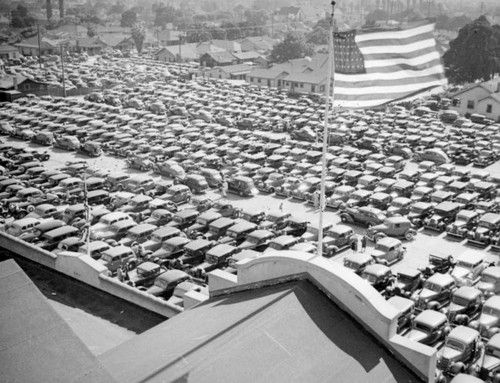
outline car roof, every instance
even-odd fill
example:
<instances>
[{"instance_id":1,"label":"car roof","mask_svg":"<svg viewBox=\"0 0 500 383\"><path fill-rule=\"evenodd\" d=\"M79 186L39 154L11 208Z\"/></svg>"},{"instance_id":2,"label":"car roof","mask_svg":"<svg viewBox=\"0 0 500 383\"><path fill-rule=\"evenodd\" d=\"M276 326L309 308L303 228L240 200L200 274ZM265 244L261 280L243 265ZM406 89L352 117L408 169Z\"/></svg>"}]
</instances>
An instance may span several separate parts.
<instances>
[{"instance_id":1,"label":"car roof","mask_svg":"<svg viewBox=\"0 0 500 383\"><path fill-rule=\"evenodd\" d=\"M500 308L500 296L494 295L485 301L483 305L483 311L486 306L491 307L498 309Z\"/></svg>"},{"instance_id":2,"label":"car roof","mask_svg":"<svg viewBox=\"0 0 500 383\"><path fill-rule=\"evenodd\" d=\"M366 267L363 272L364 273L375 275L380 275L384 274L389 270L390 272L390 268L387 266L381 264L375 263L367 266Z\"/></svg>"},{"instance_id":3,"label":"car roof","mask_svg":"<svg viewBox=\"0 0 500 383\"><path fill-rule=\"evenodd\" d=\"M481 295L482 295L481 291L474 287L468 286L463 286L459 288L453 293L453 297L454 296L462 297L466 299L470 299L475 298Z\"/></svg>"},{"instance_id":4,"label":"car roof","mask_svg":"<svg viewBox=\"0 0 500 383\"><path fill-rule=\"evenodd\" d=\"M428 278L426 282L428 282L440 285L445 285L449 283L454 281L453 277L449 274L445 273L436 273L434 274Z\"/></svg>"},{"instance_id":5,"label":"car roof","mask_svg":"<svg viewBox=\"0 0 500 383\"><path fill-rule=\"evenodd\" d=\"M395 296L390 298L387 302L401 312L405 311L411 307L415 306L415 302L408 298L406 298L399 296Z\"/></svg>"},{"instance_id":6,"label":"car roof","mask_svg":"<svg viewBox=\"0 0 500 383\"><path fill-rule=\"evenodd\" d=\"M447 318L446 315L440 312L433 310L428 310L430 309L422 311L420 314L418 314L414 320L419 322L424 323L433 327L441 323L446 322Z\"/></svg>"},{"instance_id":7,"label":"car roof","mask_svg":"<svg viewBox=\"0 0 500 383\"><path fill-rule=\"evenodd\" d=\"M476 330L466 326L460 325L451 330L451 331L448 335L447 339L457 339L466 343L471 343L476 339L478 338L479 334L480 333Z\"/></svg>"},{"instance_id":8,"label":"car roof","mask_svg":"<svg viewBox=\"0 0 500 383\"><path fill-rule=\"evenodd\" d=\"M475 264L476 263L481 261L485 258L483 253L477 250L476 250L469 249L457 256L456 260L459 262L461 261L465 261L470 262Z\"/></svg>"},{"instance_id":9,"label":"car roof","mask_svg":"<svg viewBox=\"0 0 500 383\"><path fill-rule=\"evenodd\" d=\"M486 275L491 276L496 278L500 278L500 266L489 266L491 267L487 267L484 271L483 269L482 275Z\"/></svg>"}]
</instances>

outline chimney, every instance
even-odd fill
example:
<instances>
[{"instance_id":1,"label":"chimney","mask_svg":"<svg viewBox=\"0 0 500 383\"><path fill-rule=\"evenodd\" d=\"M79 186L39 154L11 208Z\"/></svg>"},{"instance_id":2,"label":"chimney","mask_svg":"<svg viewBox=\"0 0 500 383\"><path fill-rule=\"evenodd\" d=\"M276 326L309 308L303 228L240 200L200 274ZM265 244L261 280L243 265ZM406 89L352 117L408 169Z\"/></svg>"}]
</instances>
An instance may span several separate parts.
<instances>
[{"instance_id":1,"label":"chimney","mask_svg":"<svg viewBox=\"0 0 500 383\"><path fill-rule=\"evenodd\" d=\"M64 0L59 0L59 9L60 19L64 18Z\"/></svg>"},{"instance_id":2,"label":"chimney","mask_svg":"<svg viewBox=\"0 0 500 383\"><path fill-rule=\"evenodd\" d=\"M51 20L52 16L52 9L51 0L46 0L47 16L47 20Z\"/></svg>"},{"instance_id":3,"label":"chimney","mask_svg":"<svg viewBox=\"0 0 500 383\"><path fill-rule=\"evenodd\" d=\"M18 81L17 76L14 76L13 78L13 82L14 88L17 92L18 89Z\"/></svg>"}]
</instances>

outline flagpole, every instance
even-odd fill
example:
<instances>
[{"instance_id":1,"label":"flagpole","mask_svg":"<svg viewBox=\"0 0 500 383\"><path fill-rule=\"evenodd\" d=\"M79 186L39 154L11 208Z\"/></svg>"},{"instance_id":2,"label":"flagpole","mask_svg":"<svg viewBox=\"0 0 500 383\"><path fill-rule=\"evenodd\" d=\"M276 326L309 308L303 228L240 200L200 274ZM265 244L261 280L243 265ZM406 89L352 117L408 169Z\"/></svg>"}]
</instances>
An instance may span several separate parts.
<instances>
[{"instance_id":1,"label":"flagpole","mask_svg":"<svg viewBox=\"0 0 500 383\"><path fill-rule=\"evenodd\" d=\"M333 74L334 62L334 41L333 37L334 23L334 8L336 3L335 1L331 1L332 10L331 11L329 38L329 52L327 74L327 80L325 90L325 106L324 121L323 138L322 161L322 171L321 176L319 216L318 239L317 256L322 256L323 245L322 247L323 239L323 227L325 204L325 189L326 167L326 157L328 141L328 131L330 108L330 103L331 83Z\"/></svg>"}]
</instances>

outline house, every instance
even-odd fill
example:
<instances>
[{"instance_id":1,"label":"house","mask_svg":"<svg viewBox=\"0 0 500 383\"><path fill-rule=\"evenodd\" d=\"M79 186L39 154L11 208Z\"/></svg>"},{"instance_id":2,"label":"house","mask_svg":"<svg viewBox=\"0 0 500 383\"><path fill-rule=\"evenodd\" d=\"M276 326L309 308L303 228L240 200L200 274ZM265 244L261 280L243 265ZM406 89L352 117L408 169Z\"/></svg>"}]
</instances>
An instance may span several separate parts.
<instances>
[{"instance_id":1,"label":"house","mask_svg":"<svg viewBox=\"0 0 500 383\"><path fill-rule=\"evenodd\" d=\"M91 55L95 55L101 53L102 50L108 46L105 43L97 37L87 37L85 38L77 38L68 40L69 50L79 52L85 52Z\"/></svg>"},{"instance_id":2,"label":"house","mask_svg":"<svg viewBox=\"0 0 500 383\"><path fill-rule=\"evenodd\" d=\"M6 44L1 44L0 47L0 59L16 59L20 57L20 53L18 48L12 45Z\"/></svg>"},{"instance_id":3,"label":"house","mask_svg":"<svg viewBox=\"0 0 500 383\"><path fill-rule=\"evenodd\" d=\"M168 46L164 47L155 53L155 59L159 61L168 62L178 62L180 61L185 62L196 61L199 57L196 51L196 44L184 44L179 46L180 45Z\"/></svg>"},{"instance_id":4,"label":"house","mask_svg":"<svg viewBox=\"0 0 500 383\"><path fill-rule=\"evenodd\" d=\"M256 68L251 71L246 77L247 82L253 85L271 87L275 87L280 88L284 86L283 79L288 76L290 72L286 70L281 66L274 66L270 68Z\"/></svg>"},{"instance_id":5,"label":"house","mask_svg":"<svg viewBox=\"0 0 500 383\"><path fill-rule=\"evenodd\" d=\"M304 72L300 73L293 73L285 77L284 82L284 86L292 93L317 93L324 92L327 78L327 72L321 70L313 71L309 69Z\"/></svg>"},{"instance_id":6,"label":"house","mask_svg":"<svg viewBox=\"0 0 500 383\"><path fill-rule=\"evenodd\" d=\"M124 51L132 50L135 46L134 42L130 35L119 34L118 33L114 34L106 34L98 37L99 40L104 43L109 47L114 49L118 49Z\"/></svg>"},{"instance_id":7,"label":"house","mask_svg":"<svg viewBox=\"0 0 500 383\"><path fill-rule=\"evenodd\" d=\"M237 60L232 54L226 51L222 51L218 52L208 52L200 57L200 65L207 67L222 66L236 64Z\"/></svg>"},{"instance_id":8,"label":"house","mask_svg":"<svg viewBox=\"0 0 500 383\"><path fill-rule=\"evenodd\" d=\"M200 57L209 52L221 52L226 51L226 50L215 45L208 43L200 43L196 45L196 51L197 53Z\"/></svg>"},{"instance_id":9,"label":"house","mask_svg":"<svg viewBox=\"0 0 500 383\"><path fill-rule=\"evenodd\" d=\"M494 120L500 122L500 93L496 92L498 93L493 93L484 98L479 100L477 106L478 113L484 115L489 119Z\"/></svg>"},{"instance_id":10,"label":"house","mask_svg":"<svg viewBox=\"0 0 500 383\"><path fill-rule=\"evenodd\" d=\"M181 32L176 30L164 29L166 30L160 30L156 32L155 33L156 39L157 39L160 46L169 46L176 45L178 46L182 36Z\"/></svg>"},{"instance_id":11,"label":"house","mask_svg":"<svg viewBox=\"0 0 500 383\"><path fill-rule=\"evenodd\" d=\"M231 65L219 67L215 67L211 69L204 72L204 76L220 79L245 80L247 75L252 71L253 67L247 64L237 64L235 65Z\"/></svg>"},{"instance_id":12,"label":"house","mask_svg":"<svg viewBox=\"0 0 500 383\"><path fill-rule=\"evenodd\" d=\"M267 53L271 51L275 43L270 37L266 36L251 36L243 39L239 41L241 48L243 52L256 51L262 53Z\"/></svg>"},{"instance_id":13,"label":"house","mask_svg":"<svg viewBox=\"0 0 500 383\"><path fill-rule=\"evenodd\" d=\"M498 77L485 82L474 84L463 89L451 96L452 100L452 104L450 108L459 112L460 115L471 114L477 113L482 114L494 120L498 120L500 116L500 109L495 111L494 107L497 108L498 98L500 95L500 78Z\"/></svg>"},{"instance_id":14,"label":"house","mask_svg":"<svg viewBox=\"0 0 500 383\"><path fill-rule=\"evenodd\" d=\"M49 84L35 81L22 76L5 76L0 79L0 91L11 91L16 90L25 94L31 94L43 95L48 94Z\"/></svg>"},{"instance_id":15,"label":"house","mask_svg":"<svg viewBox=\"0 0 500 383\"><path fill-rule=\"evenodd\" d=\"M305 18L304 17L303 13L300 7L290 6L284 6L286 7L282 7L277 11L275 12L274 16L274 20L280 22L285 22L290 20L297 21L301 21Z\"/></svg>"},{"instance_id":16,"label":"house","mask_svg":"<svg viewBox=\"0 0 500 383\"><path fill-rule=\"evenodd\" d=\"M206 42L202 42L198 44L198 48L200 55L214 50L210 47L216 47L231 53L237 52L241 52L242 48L240 44L236 41L222 40L211 40Z\"/></svg>"},{"instance_id":17,"label":"house","mask_svg":"<svg viewBox=\"0 0 500 383\"><path fill-rule=\"evenodd\" d=\"M35 36L28 39L23 40L19 43L15 45L19 50L22 55L27 56L38 56L40 53L43 57L45 55L58 54L59 50L60 41L56 40L52 40L42 36L40 43L40 48L38 42L38 38L39 37Z\"/></svg>"},{"instance_id":18,"label":"house","mask_svg":"<svg viewBox=\"0 0 500 383\"><path fill-rule=\"evenodd\" d=\"M239 64L251 62L263 66L267 66L270 62L259 53L255 51L248 51L246 52L235 52L231 54L237 59L237 63Z\"/></svg>"}]
</instances>

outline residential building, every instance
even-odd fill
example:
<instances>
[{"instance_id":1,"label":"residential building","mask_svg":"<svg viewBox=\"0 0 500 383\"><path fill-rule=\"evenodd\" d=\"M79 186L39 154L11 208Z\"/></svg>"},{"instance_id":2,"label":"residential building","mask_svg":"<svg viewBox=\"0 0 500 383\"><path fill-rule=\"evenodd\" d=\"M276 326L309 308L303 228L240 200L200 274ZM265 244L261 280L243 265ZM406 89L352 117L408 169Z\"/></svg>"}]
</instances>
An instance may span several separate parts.
<instances>
[{"instance_id":1,"label":"residential building","mask_svg":"<svg viewBox=\"0 0 500 383\"><path fill-rule=\"evenodd\" d=\"M198 60L199 56L196 50L196 44L184 44L180 46L178 45L171 46L167 46L162 48L155 53L155 59L159 61L168 62L178 62L180 61L185 62L189 62Z\"/></svg>"},{"instance_id":2,"label":"residential building","mask_svg":"<svg viewBox=\"0 0 500 383\"><path fill-rule=\"evenodd\" d=\"M235 52L231 54L237 59L237 63L240 64L252 62L262 66L267 66L269 63L269 61L259 53L255 51L249 51L245 52Z\"/></svg>"},{"instance_id":3,"label":"residential building","mask_svg":"<svg viewBox=\"0 0 500 383\"><path fill-rule=\"evenodd\" d=\"M0 59L15 59L20 57L20 53L18 48L12 45L5 44L1 44L0 47Z\"/></svg>"},{"instance_id":4,"label":"residential building","mask_svg":"<svg viewBox=\"0 0 500 383\"><path fill-rule=\"evenodd\" d=\"M290 72L282 66L278 65L268 68L255 68L246 76L247 82L253 85L271 87L283 88L285 85L283 82L284 78L288 76Z\"/></svg>"},{"instance_id":5,"label":"residential building","mask_svg":"<svg viewBox=\"0 0 500 383\"><path fill-rule=\"evenodd\" d=\"M237 59L230 53L226 51L219 52L208 52L200 57L200 63L202 66L209 67L219 66L232 65L236 63Z\"/></svg>"},{"instance_id":6,"label":"residential building","mask_svg":"<svg viewBox=\"0 0 500 383\"><path fill-rule=\"evenodd\" d=\"M38 42L38 38L39 37L35 36L28 39L23 40L19 43L15 45L19 50L22 55L27 56L38 56L39 54L43 55L58 54L60 42L59 40L51 40L46 37L42 37L40 43L40 48Z\"/></svg>"},{"instance_id":7,"label":"residential building","mask_svg":"<svg viewBox=\"0 0 500 383\"><path fill-rule=\"evenodd\" d=\"M38 82L27 78L22 76L9 76L11 75L0 78L0 91L9 91L16 90L25 94L33 93L39 95L47 94L49 87L47 83Z\"/></svg>"},{"instance_id":8,"label":"residential building","mask_svg":"<svg viewBox=\"0 0 500 383\"><path fill-rule=\"evenodd\" d=\"M256 51L262 53L267 53L271 51L275 43L274 40L267 36L250 36L252 37L247 37L239 41L241 48L243 52L252 51Z\"/></svg>"},{"instance_id":9,"label":"residential building","mask_svg":"<svg viewBox=\"0 0 500 383\"><path fill-rule=\"evenodd\" d=\"M154 34L159 44L159 46L169 46L176 45L178 46L181 39L182 34L180 31L174 30L166 29L164 30L159 30L154 32Z\"/></svg>"},{"instance_id":10,"label":"residential building","mask_svg":"<svg viewBox=\"0 0 500 383\"><path fill-rule=\"evenodd\" d=\"M210 40L210 41L199 43L198 46L199 52L203 54L213 50L209 46L214 46L228 52L232 53L237 52L241 52L242 48L240 44L236 41L222 40Z\"/></svg>"},{"instance_id":11,"label":"residential building","mask_svg":"<svg viewBox=\"0 0 500 383\"><path fill-rule=\"evenodd\" d=\"M106 43L105 43L97 37L87 37L85 38L80 38L72 39L68 40L69 50L79 52L85 52L91 55L95 55L101 53L102 50L107 47Z\"/></svg>"},{"instance_id":12,"label":"residential building","mask_svg":"<svg viewBox=\"0 0 500 383\"><path fill-rule=\"evenodd\" d=\"M221 79L245 80L247 75L252 71L253 67L247 64L239 64L235 65L231 65L219 67L215 67L211 69L204 72L204 76L216 78Z\"/></svg>"},{"instance_id":13,"label":"residential building","mask_svg":"<svg viewBox=\"0 0 500 383\"><path fill-rule=\"evenodd\" d=\"M500 107L499 103L500 93L500 77L497 77L492 80L471 85L459 91L451 96L452 100L452 104L450 108L458 111L460 115L479 113L486 116L486 117L496 121L500 119Z\"/></svg>"},{"instance_id":14,"label":"residential building","mask_svg":"<svg viewBox=\"0 0 500 383\"><path fill-rule=\"evenodd\" d=\"M294 73L289 75L285 77L284 82L284 86L292 93L320 93L325 91L325 86L327 82L327 73L324 71L314 71L308 70L301 73Z\"/></svg>"},{"instance_id":15,"label":"residential building","mask_svg":"<svg viewBox=\"0 0 500 383\"><path fill-rule=\"evenodd\" d=\"M107 34L99 36L98 37L99 40L105 43L108 47L125 51L131 50L136 47L130 35L126 35L117 33L116 34L112 34Z\"/></svg>"}]
</instances>

